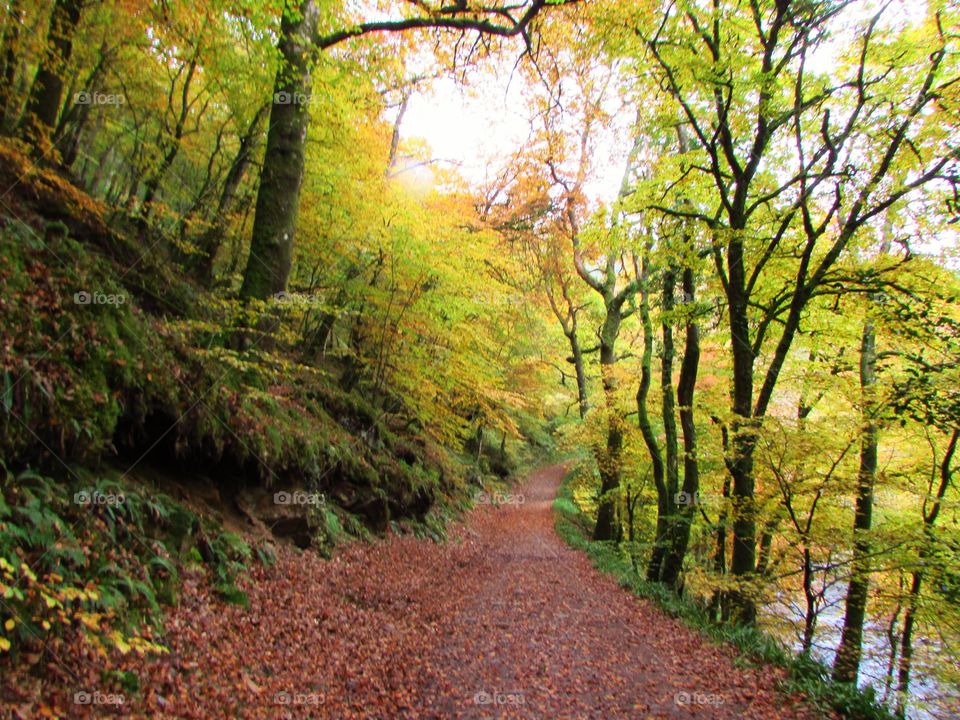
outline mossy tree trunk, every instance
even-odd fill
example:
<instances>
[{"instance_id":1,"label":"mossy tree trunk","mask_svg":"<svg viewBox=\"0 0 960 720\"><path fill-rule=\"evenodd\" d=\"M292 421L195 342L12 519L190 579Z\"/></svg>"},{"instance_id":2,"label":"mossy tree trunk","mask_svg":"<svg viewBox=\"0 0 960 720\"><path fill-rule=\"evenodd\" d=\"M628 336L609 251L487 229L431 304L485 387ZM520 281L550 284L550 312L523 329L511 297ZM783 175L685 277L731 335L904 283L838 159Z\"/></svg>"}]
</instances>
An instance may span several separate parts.
<instances>
[{"instance_id":1,"label":"mossy tree trunk","mask_svg":"<svg viewBox=\"0 0 960 720\"><path fill-rule=\"evenodd\" d=\"M317 28L319 12L316 0L304 0L297 11L287 7L282 20L279 47L282 60L274 84L274 101L271 108L266 149L257 198L250 250L241 288L241 297L245 299L265 299L285 290L291 268L300 192L304 172L306 139L309 123L309 101L313 40Z\"/></svg>"},{"instance_id":2,"label":"mossy tree trunk","mask_svg":"<svg viewBox=\"0 0 960 720\"><path fill-rule=\"evenodd\" d=\"M683 477L682 492L687 502L674 508L674 514L669 535L669 541L660 576L662 582L672 587L678 592L682 591L682 569L689 542L691 527L699 490L699 467L697 455L697 438L693 402L700 357L699 328L692 314L688 314L685 323L685 332L683 356L677 388L677 401L683 441ZM684 268L682 278L685 302L692 306L695 300L695 277L692 268Z\"/></svg>"},{"instance_id":3,"label":"mossy tree trunk","mask_svg":"<svg viewBox=\"0 0 960 720\"><path fill-rule=\"evenodd\" d=\"M62 103L66 69L72 55L74 34L79 23L82 9L82 0L57 0L52 11L45 52L40 62L19 127L19 135L30 142L38 142L47 137L56 126Z\"/></svg>"}]
</instances>

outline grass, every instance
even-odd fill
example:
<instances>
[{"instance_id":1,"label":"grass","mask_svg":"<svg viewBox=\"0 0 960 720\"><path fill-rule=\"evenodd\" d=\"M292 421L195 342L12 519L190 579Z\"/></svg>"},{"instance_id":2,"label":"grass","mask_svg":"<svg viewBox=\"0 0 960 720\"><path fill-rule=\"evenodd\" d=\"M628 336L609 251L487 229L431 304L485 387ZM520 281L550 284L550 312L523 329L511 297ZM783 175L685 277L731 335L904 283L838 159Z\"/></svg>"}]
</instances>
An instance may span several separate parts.
<instances>
[{"instance_id":1,"label":"grass","mask_svg":"<svg viewBox=\"0 0 960 720\"><path fill-rule=\"evenodd\" d=\"M580 510L572 496L571 477L569 473L562 483L553 506L556 514L556 529L561 538L572 547L585 552L599 571L612 575L622 586L637 595L651 600L663 611L718 643L729 643L736 647L742 660L747 663L775 665L787 669L788 675L781 688L784 692L805 694L809 704L826 715L833 711L841 717L853 720L893 720L894 716L876 698L872 689L862 690L847 684L832 682L828 667L813 659L798 655L777 640L753 627L717 623L709 615L705 608L689 599L681 598L661 584L648 581L637 572L630 557L613 543L594 542L590 540L591 519Z\"/></svg>"}]
</instances>

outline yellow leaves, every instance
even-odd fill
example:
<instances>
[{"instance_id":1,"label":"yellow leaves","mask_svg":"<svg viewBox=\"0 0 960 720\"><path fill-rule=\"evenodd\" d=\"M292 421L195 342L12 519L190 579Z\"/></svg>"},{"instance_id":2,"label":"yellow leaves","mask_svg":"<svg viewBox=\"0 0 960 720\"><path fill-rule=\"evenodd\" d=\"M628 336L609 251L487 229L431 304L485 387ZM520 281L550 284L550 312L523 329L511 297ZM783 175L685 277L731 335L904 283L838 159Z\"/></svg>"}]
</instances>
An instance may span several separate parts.
<instances>
[{"instance_id":1,"label":"yellow leaves","mask_svg":"<svg viewBox=\"0 0 960 720\"><path fill-rule=\"evenodd\" d=\"M52 608L62 607L62 603L57 599L45 593L41 593L42 598L45 604L48 609L54 609Z\"/></svg>"},{"instance_id":2,"label":"yellow leaves","mask_svg":"<svg viewBox=\"0 0 960 720\"><path fill-rule=\"evenodd\" d=\"M107 638L115 648L117 648L122 654L126 654L131 650L131 646L126 640L120 631L115 630L107 635Z\"/></svg>"},{"instance_id":3,"label":"yellow leaves","mask_svg":"<svg viewBox=\"0 0 960 720\"><path fill-rule=\"evenodd\" d=\"M68 601L80 600L84 601L88 599L87 593L83 590L73 587L65 587L61 593L62 598Z\"/></svg>"},{"instance_id":4,"label":"yellow leaves","mask_svg":"<svg viewBox=\"0 0 960 720\"><path fill-rule=\"evenodd\" d=\"M21 575L25 577L32 582L36 582L37 578L29 566L26 565L26 563L21 563L20 568Z\"/></svg>"},{"instance_id":5,"label":"yellow leaves","mask_svg":"<svg viewBox=\"0 0 960 720\"><path fill-rule=\"evenodd\" d=\"M100 630L101 620L103 619L104 615L100 613L91 613L82 611L77 613L76 618L80 621L81 625L87 629L95 632Z\"/></svg>"},{"instance_id":6,"label":"yellow leaves","mask_svg":"<svg viewBox=\"0 0 960 720\"><path fill-rule=\"evenodd\" d=\"M130 648L139 655L152 654L168 654L170 649L160 644L138 636L134 636L127 638Z\"/></svg>"},{"instance_id":7,"label":"yellow leaves","mask_svg":"<svg viewBox=\"0 0 960 720\"><path fill-rule=\"evenodd\" d=\"M9 631L13 630L16 624L14 620L12 618L7 620L4 624L4 629L8 631Z\"/></svg>"},{"instance_id":8,"label":"yellow leaves","mask_svg":"<svg viewBox=\"0 0 960 720\"><path fill-rule=\"evenodd\" d=\"M158 643L156 643L146 638L135 635L126 635L118 630L115 630L107 634L105 638L111 646L115 648L122 654L126 655L132 651L141 656L148 654L164 654L169 652L168 648Z\"/></svg>"},{"instance_id":9,"label":"yellow leaves","mask_svg":"<svg viewBox=\"0 0 960 720\"><path fill-rule=\"evenodd\" d=\"M0 635L0 652L5 652L9 651L11 647L11 642L6 638Z\"/></svg>"}]
</instances>

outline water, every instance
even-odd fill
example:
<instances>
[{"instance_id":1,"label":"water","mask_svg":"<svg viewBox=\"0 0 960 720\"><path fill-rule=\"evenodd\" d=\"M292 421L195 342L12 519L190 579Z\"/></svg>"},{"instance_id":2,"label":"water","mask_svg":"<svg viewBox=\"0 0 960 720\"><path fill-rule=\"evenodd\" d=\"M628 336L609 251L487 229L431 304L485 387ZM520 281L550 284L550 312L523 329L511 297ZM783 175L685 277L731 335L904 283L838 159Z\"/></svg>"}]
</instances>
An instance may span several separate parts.
<instances>
[{"instance_id":1,"label":"water","mask_svg":"<svg viewBox=\"0 0 960 720\"><path fill-rule=\"evenodd\" d=\"M949 688L930 674L929 669L949 656L937 638L923 637L924 627L915 627L913 666L909 688L910 703L907 712L909 720L957 720L960 716L960 695L957 688ZM887 635L888 617L868 616L864 631L863 653L858 684L862 687L873 685L879 699L886 698L891 709L895 701L894 691L887 694L885 683L890 654L890 645ZM833 582L826 591L818 617L811 653L815 658L828 666L832 664L843 626L846 584ZM803 622L805 603L802 593L780 592L778 599L763 608L761 621L765 628L799 653L802 649ZM896 686L896 666L892 685Z\"/></svg>"}]
</instances>

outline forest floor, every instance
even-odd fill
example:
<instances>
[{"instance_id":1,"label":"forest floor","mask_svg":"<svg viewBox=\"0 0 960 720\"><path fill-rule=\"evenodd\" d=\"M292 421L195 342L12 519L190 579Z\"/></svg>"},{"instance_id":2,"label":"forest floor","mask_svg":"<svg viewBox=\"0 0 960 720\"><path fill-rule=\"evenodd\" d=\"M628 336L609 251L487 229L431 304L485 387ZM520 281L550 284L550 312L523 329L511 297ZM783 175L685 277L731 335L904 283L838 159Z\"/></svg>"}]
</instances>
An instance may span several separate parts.
<instances>
[{"instance_id":1,"label":"forest floor","mask_svg":"<svg viewBox=\"0 0 960 720\"><path fill-rule=\"evenodd\" d=\"M692 718L813 718L821 716L775 689L783 670L741 666L731 648L718 646L619 587L613 579L594 569L586 556L566 546L555 533L552 501L565 469L557 465L534 472L501 506L481 505L451 529L450 541L440 544L408 536L346 546L332 561L284 547L275 566L255 568L241 584L251 600L249 610L217 601L200 574L187 578L180 604L167 618L167 655L123 661L140 679L140 690L111 705L76 705L71 694L79 689L97 698L95 657L65 657L50 665L50 674L28 693L14 717L31 717L41 694L46 707L70 717L114 715L183 718Z\"/></svg>"}]
</instances>

